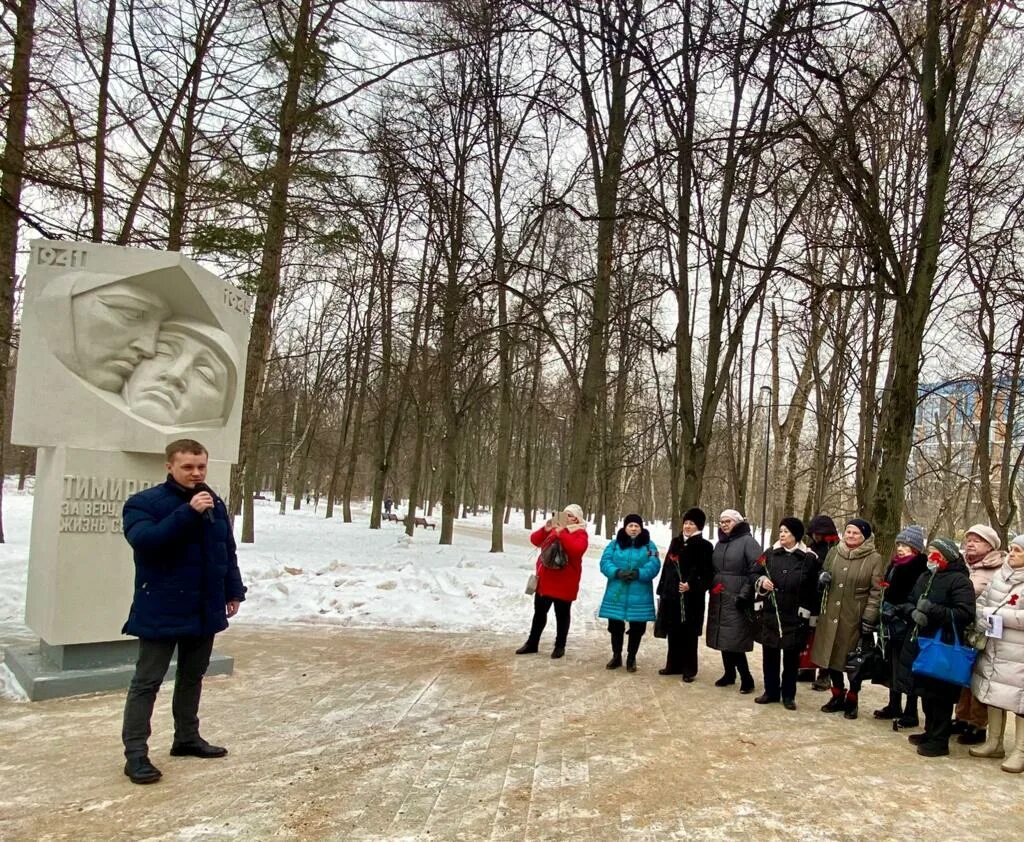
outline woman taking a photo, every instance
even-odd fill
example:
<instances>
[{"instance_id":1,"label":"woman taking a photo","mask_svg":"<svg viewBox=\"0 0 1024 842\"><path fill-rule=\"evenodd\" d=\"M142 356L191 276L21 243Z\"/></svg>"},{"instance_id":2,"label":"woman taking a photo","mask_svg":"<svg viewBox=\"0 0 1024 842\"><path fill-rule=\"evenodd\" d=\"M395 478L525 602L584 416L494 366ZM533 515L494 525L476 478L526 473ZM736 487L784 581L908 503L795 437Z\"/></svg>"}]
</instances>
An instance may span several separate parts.
<instances>
[{"instance_id":1,"label":"woman taking a photo","mask_svg":"<svg viewBox=\"0 0 1024 842\"><path fill-rule=\"evenodd\" d=\"M684 513L681 533L671 541L657 591L660 598L659 615L666 631L667 647L666 666L658 672L662 675L682 675L682 682L691 683L698 673L698 641L703 629L707 588L713 576L712 559L713 546L701 534L706 522L706 514L699 508L691 508Z\"/></svg>"},{"instance_id":2,"label":"woman taking a photo","mask_svg":"<svg viewBox=\"0 0 1024 842\"><path fill-rule=\"evenodd\" d=\"M628 672L636 672L636 658L642 637L646 630L646 624L655 620L653 582L660 568L657 549L643 525L643 519L635 513L626 516L616 538L605 547L600 563L601 572L609 579L598 616L608 620L608 630L611 636L612 659L606 665L609 670L622 666L622 647L626 632L625 623L629 622L626 668Z\"/></svg>"},{"instance_id":3,"label":"woman taking a photo","mask_svg":"<svg viewBox=\"0 0 1024 842\"><path fill-rule=\"evenodd\" d=\"M885 560L875 549L875 543L870 523L855 517L847 522L841 541L833 547L825 560L819 583L824 592L811 655L812 661L820 666L828 668L831 681L831 699L820 709L826 713L843 712L846 719L857 719L860 682L851 681L849 693L845 688L844 670L849 655L862 639L873 646L873 634L878 623L882 575L885 569Z\"/></svg>"},{"instance_id":4,"label":"woman taking a photo","mask_svg":"<svg viewBox=\"0 0 1024 842\"><path fill-rule=\"evenodd\" d=\"M719 539L712 553L713 573L708 610L707 645L722 652L724 673L714 684L720 687L735 685L737 672L741 679L740 692L746 694L753 692L754 683L745 654L753 649L753 625L751 616L753 605L753 585L749 578L754 564L761 555L761 547L751 534L749 525L738 511L727 508L719 518Z\"/></svg>"},{"instance_id":5,"label":"woman taking a photo","mask_svg":"<svg viewBox=\"0 0 1024 842\"><path fill-rule=\"evenodd\" d=\"M548 611L553 605L556 619L556 636L551 658L563 658L570 624L571 603L577 598L582 570L582 558L588 547L588 537L583 511L578 504L570 504L563 509L565 525L558 525L553 518L530 535L532 545L542 548L552 541L559 541L566 558L565 567L555 568L545 566L539 557L536 563L537 586L534 601L534 614L529 636L525 644L516 650L516 654L529 654L537 652L541 635L546 625Z\"/></svg>"}]
</instances>

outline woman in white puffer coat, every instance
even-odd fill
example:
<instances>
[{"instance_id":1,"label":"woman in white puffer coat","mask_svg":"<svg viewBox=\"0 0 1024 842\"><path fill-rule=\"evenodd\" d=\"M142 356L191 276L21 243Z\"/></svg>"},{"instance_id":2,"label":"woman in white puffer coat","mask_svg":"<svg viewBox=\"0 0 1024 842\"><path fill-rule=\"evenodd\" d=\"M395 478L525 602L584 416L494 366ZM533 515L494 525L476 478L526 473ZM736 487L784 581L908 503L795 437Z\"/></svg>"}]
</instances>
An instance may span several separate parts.
<instances>
[{"instance_id":1,"label":"woman in white puffer coat","mask_svg":"<svg viewBox=\"0 0 1024 842\"><path fill-rule=\"evenodd\" d=\"M975 664L971 690L977 699L988 706L989 724L986 743L970 749L970 754L977 757L1000 758L1004 756L1003 737L1008 714L1016 714L1014 749L1001 767L1006 772L1024 773L1024 535L1019 535L1011 542L1007 559L977 601L977 627L982 630L994 628L998 635L1001 620L1001 636L989 637Z\"/></svg>"}]
</instances>

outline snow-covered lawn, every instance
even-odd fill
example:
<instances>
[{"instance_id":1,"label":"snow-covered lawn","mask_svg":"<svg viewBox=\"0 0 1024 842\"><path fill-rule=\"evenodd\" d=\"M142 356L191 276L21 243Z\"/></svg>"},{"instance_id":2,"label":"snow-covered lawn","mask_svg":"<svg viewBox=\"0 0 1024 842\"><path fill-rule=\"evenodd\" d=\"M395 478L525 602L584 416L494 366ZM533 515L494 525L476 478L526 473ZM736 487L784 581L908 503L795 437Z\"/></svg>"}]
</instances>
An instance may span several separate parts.
<instances>
[{"instance_id":1,"label":"snow-covered lawn","mask_svg":"<svg viewBox=\"0 0 1024 842\"><path fill-rule=\"evenodd\" d=\"M380 530L368 529L369 513L365 506L353 510L354 523L343 523L337 508L335 518L325 520L323 504L315 512L311 506L279 515L279 504L271 500L256 500L256 543L239 546L239 562L248 593L237 622L262 624L325 623L365 627L414 628L460 631L524 632L528 629L532 598L523 591L536 556L517 512L505 529L505 553L490 553L490 520L488 514L457 520L454 545L439 546L437 531L418 529L411 540L397 523L385 523ZM0 636L31 636L23 621L32 495L8 484L3 501L7 543L0 545ZM598 569L598 556L607 541L591 534L591 549L586 562L574 619L591 619L603 593L604 581ZM663 557L669 538L668 527L658 523L650 528Z\"/></svg>"}]
</instances>

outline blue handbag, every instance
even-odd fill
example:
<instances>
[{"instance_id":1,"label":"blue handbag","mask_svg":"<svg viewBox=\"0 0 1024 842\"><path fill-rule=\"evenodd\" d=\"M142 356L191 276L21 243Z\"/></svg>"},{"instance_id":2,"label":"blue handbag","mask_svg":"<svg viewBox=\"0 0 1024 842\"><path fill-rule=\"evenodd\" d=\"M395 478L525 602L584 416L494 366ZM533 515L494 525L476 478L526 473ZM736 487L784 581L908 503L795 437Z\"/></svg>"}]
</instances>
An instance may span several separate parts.
<instances>
[{"instance_id":1,"label":"blue handbag","mask_svg":"<svg viewBox=\"0 0 1024 842\"><path fill-rule=\"evenodd\" d=\"M974 648L961 645L955 624L953 624L954 644L945 643L941 638L943 629L938 630L933 638L918 637L919 652L913 663L912 670L913 674L926 676L964 687L970 687L973 666L978 653Z\"/></svg>"}]
</instances>

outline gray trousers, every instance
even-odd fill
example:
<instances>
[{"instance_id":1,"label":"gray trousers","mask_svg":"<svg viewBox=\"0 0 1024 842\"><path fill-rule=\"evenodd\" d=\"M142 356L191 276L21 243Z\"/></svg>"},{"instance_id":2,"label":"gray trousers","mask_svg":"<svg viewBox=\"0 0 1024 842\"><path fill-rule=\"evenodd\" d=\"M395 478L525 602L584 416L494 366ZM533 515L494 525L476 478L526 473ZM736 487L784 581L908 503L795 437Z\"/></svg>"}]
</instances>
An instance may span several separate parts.
<instances>
[{"instance_id":1,"label":"gray trousers","mask_svg":"<svg viewBox=\"0 0 1024 842\"><path fill-rule=\"evenodd\" d=\"M148 739L151 733L151 718L158 690L168 670L175 647L179 650L172 702L172 711L174 723L174 744L188 743L199 738L199 724L198 711L202 687L202 680L208 667L212 651L213 635L202 637L184 637L176 639L140 639L138 661L126 698L123 721L122 738L126 758L148 756Z\"/></svg>"}]
</instances>

